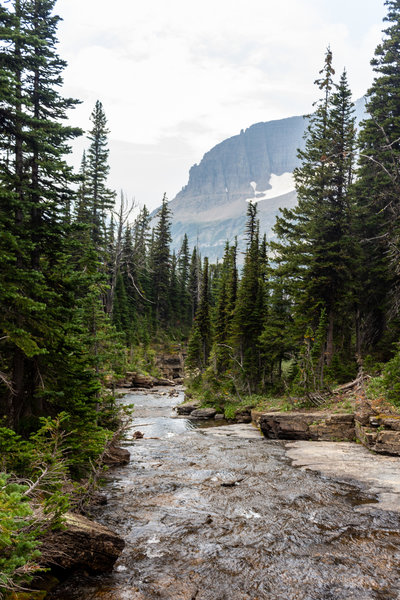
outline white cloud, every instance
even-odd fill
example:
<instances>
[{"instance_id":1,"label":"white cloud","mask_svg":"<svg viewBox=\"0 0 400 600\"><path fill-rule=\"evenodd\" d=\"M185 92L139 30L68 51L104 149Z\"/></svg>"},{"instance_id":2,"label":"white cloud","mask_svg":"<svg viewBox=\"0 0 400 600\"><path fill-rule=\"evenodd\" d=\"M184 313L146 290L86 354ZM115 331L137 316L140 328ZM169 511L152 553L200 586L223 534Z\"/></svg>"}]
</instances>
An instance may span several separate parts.
<instances>
[{"instance_id":1,"label":"white cloud","mask_svg":"<svg viewBox=\"0 0 400 600\"><path fill-rule=\"evenodd\" d=\"M185 154L196 156L199 162L203 153L225 138L254 123L309 112L316 93L313 83L322 65L326 45L331 45L337 70L347 67L350 82L356 97L363 95L371 80L369 62L381 31L380 19L385 10L371 7L376 0L354 0L344 11L344 0L339 0L336 14L330 0L238 0L204 0L200 3L193 0L149 0L145 3L126 0L114 0L112 7L104 0L59 0L56 11L65 19L59 28L60 53L69 63L65 76L65 92L85 101L75 112L74 119L84 128L88 128L88 117L97 98L103 102L113 138L133 144L157 148L167 138L181 139ZM182 186L186 183L187 171L182 172ZM157 150L155 160L161 160ZM132 193L136 184L132 180Z\"/></svg>"}]
</instances>

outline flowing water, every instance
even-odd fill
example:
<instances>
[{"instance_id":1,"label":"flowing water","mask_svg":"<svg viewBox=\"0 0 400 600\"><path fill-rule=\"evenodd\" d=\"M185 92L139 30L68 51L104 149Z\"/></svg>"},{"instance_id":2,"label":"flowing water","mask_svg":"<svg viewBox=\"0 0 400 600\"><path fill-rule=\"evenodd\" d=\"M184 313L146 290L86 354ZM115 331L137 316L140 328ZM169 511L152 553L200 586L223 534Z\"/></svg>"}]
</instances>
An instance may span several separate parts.
<instances>
[{"instance_id":1,"label":"flowing water","mask_svg":"<svg viewBox=\"0 0 400 600\"><path fill-rule=\"evenodd\" d=\"M93 516L122 535L126 541L126 546L112 573L99 576L76 575L57 588L51 596L52 600L343 600L400 600L400 514L380 510L374 499L365 495L361 488L293 467L286 456L284 443L264 440L252 425L227 425L208 427L174 415L172 408L184 398L158 392L149 394L137 393L125 397L124 402L135 404L135 417L125 443L131 454L130 465L110 470L106 491L109 503ZM144 439L133 441L132 436L137 429L144 433ZM370 510L361 512L357 508L370 502Z\"/></svg>"}]
</instances>

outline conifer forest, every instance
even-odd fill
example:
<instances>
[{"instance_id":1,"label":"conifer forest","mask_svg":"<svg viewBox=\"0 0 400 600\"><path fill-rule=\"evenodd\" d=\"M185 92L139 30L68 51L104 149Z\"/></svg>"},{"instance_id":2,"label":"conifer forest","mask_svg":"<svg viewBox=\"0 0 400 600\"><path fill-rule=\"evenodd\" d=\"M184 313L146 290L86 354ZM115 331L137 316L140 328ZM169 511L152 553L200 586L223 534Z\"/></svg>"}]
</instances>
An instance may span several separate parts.
<instances>
[{"instance_id":1,"label":"conifer forest","mask_svg":"<svg viewBox=\"0 0 400 600\"><path fill-rule=\"evenodd\" d=\"M42 567L41 539L62 524L65 512L83 509L99 485L105 451L120 437L130 411L121 411L113 390L127 371L157 376L156 352L178 350L185 353L185 386L192 397L200 398L205 406L219 406L228 418L236 406L255 406L269 398L282 398L288 409L320 407L337 387L363 382L365 396L382 398L397 411L400 401L400 0L387 0L383 37L372 58L374 77L366 96L366 116L357 129L347 72L336 73L334 48L327 48L313 86L315 100L294 176L298 204L281 210L270 237L259 226L257 203L247 203L246 252L241 255L236 242L227 241L223 258L214 264L184 237L179 251L171 251L171 211L165 194L156 214L109 186L109 130L105 109L99 99L92 108L86 132L74 126L73 109L81 100L63 97L60 91L66 62L58 54L56 0L12 0L0 3L0 567L0 598L8 599L29 584ZM86 137L79 173L70 166L71 143L80 136Z\"/></svg>"}]
</instances>

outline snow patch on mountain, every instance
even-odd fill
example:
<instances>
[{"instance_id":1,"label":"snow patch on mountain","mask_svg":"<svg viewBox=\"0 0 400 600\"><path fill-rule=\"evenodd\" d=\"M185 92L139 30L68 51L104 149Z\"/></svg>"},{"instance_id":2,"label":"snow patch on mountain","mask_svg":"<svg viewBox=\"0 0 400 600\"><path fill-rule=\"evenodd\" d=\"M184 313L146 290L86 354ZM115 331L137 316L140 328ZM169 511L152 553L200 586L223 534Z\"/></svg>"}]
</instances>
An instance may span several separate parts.
<instances>
[{"instance_id":1,"label":"snow patch on mountain","mask_svg":"<svg viewBox=\"0 0 400 600\"><path fill-rule=\"evenodd\" d=\"M247 202L258 202L282 196L294 191L295 189L294 177L292 172L286 172L281 175L271 174L269 181L270 188L264 191L257 191L257 183L253 181L249 184L254 189L255 197L246 199Z\"/></svg>"}]
</instances>

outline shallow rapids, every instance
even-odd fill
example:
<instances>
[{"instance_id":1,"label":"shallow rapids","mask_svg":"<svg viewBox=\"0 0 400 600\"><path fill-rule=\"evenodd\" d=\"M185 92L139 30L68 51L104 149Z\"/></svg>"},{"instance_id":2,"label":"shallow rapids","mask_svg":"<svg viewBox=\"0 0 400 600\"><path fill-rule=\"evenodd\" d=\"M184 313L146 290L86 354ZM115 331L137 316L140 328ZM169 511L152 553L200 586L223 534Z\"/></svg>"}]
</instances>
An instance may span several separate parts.
<instances>
[{"instance_id":1,"label":"shallow rapids","mask_svg":"<svg viewBox=\"0 0 400 600\"><path fill-rule=\"evenodd\" d=\"M50 596L51 600L344 600L395 600L400 598L400 514L380 510L373 498L365 495L361 488L294 467L286 455L284 443L264 440L252 425L204 427L187 419L175 417L172 408L184 398L160 393L126 395L123 402L135 404L135 417L124 444L131 453L130 465L109 471L107 488L108 504L92 516L123 535L127 545L111 574L99 576L76 575L63 584ZM356 510L360 504L372 504L367 513ZM132 436L139 429L145 438L134 441Z\"/></svg>"}]
</instances>

